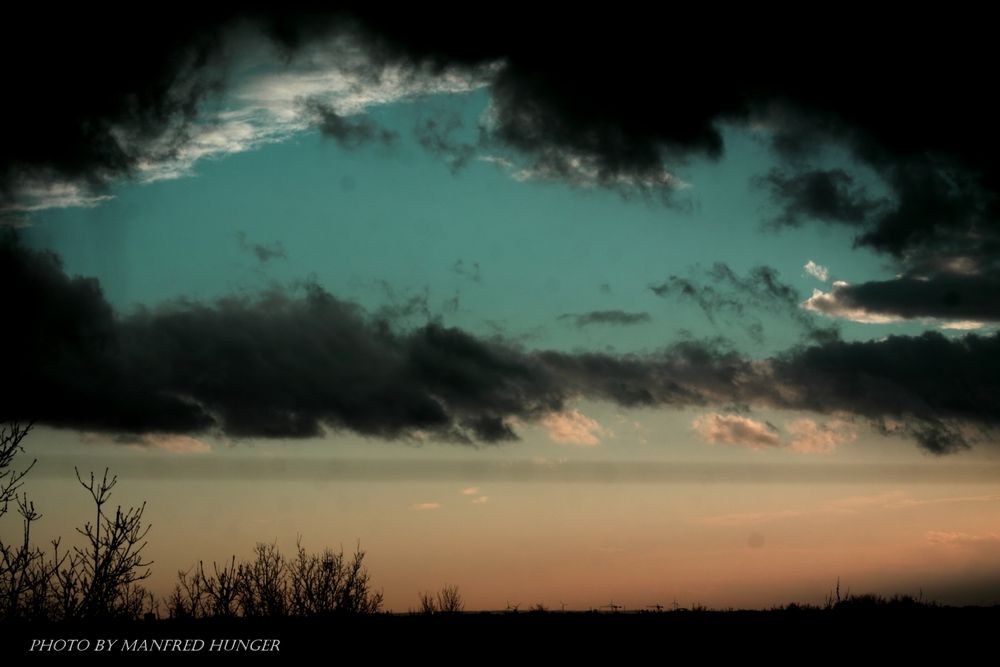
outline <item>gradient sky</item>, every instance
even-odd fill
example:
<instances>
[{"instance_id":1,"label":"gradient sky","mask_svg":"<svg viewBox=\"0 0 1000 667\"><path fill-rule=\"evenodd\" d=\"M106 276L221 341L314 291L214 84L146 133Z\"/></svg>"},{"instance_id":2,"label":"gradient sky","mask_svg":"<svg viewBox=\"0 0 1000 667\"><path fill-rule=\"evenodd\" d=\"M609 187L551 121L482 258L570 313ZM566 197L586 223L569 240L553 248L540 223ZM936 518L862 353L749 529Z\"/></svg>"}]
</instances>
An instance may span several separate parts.
<instances>
[{"instance_id":1,"label":"gradient sky","mask_svg":"<svg viewBox=\"0 0 1000 667\"><path fill-rule=\"evenodd\" d=\"M210 421L195 428L102 393L86 417L70 406L113 374L90 380L75 370L75 343L37 352L65 369L47 369L23 394L3 394L19 419L43 415L24 445L38 462L24 486L43 513L35 534L42 544L91 518L73 467L117 472L116 503L147 503L152 591L163 596L193 563L248 556L255 542L361 548L389 609L416 607L418 592L457 583L470 609L500 609L511 603L585 609L602 604L761 607L793 601L819 603L833 588L922 595L948 603L1000 602L1000 476L994 387L973 371L997 366L993 176L980 174L975 154L927 137L928 167L877 122L831 108L829 117L795 106L708 115L724 151L701 151L699 134L650 139L622 118L555 117L653 148L657 164L546 124L563 105L526 88L533 61L523 53L454 56L442 41L443 67L423 67L424 47L404 41L383 60L353 23L309 36L289 52L253 22L215 26L228 39L223 84L200 96L180 135L166 123L150 136L110 133L133 159L121 170L95 160L82 177L50 154L15 152L4 162L3 217L17 236L3 255L42 269L12 274L31 290L70 290L76 275L96 280L113 330L165 366L209 369L241 332L211 330L237 321L270 323L258 345L240 339L235 374L186 385L151 364L133 386L201 405ZM468 357L456 371L445 352L418 364L437 384L460 380L514 389L511 405L477 403L478 388L428 390L447 412L444 422L424 421L399 406L398 393L359 382L365 420L291 394L273 398L297 429L264 426L225 401L259 379L266 412L268 374L327 385L356 381L348 349L317 360L295 346L357 325L369 337L391 330L390 344L406 349L428 331L458 332ZM353 313L281 344L285 316L318 292ZM742 359L741 374L720 387L685 349L717 364ZM367 30L396 39L399 27L365 18ZM597 359L605 370L567 372L567 364ZM73 311L68 298L40 304L38 312ZM2 539L15 539L20 529L9 515L0 524ZM940 212L941 220L907 219L914 209ZM54 340L69 319L43 325ZM108 112L112 127L128 129L128 118ZM561 72L539 57L538 72ZM934 178L948 182L937 202Z\"/></svg>"}]
</instances>

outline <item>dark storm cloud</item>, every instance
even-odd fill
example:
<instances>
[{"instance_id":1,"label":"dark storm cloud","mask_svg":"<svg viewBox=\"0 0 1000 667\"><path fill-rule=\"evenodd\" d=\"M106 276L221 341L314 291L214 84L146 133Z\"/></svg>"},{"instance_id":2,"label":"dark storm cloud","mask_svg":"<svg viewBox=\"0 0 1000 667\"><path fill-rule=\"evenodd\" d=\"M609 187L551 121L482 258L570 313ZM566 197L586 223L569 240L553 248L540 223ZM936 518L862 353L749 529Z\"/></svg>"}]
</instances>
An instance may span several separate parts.
<instances>
[{"instance_id":1,"label":"dark storm cloud","mask_svg":"<svg viewBox=\"0 0 1000 667\"><path fill-rule=\"evenodd\" d=\"M758 185L767 189L782 211L772 218L772 223L781 226L799 226L809 221L815 220L860 226L867 222L880 203L868 198L865 189L857 184L852 176L842 169L822 170L811 170L791 175L779 169L774 169L765 176L755 179Z\"/></svg>"},{"instance_id":2,"label":"dark storm cloud","mask_svg":"<svg viewBox=\"0 0 1000 667\"><path fill-rule=\"evenodd\" d=\"M108 16L92 6L66 7L52 13L51 8L26 6L0 20L0 54L6 87L11 98L0 112L0 194L7 203L16 197L18 188L26 182L41 182L52 178L102 187L110 180L131 174L142 161L168 159L185 142L189 125L196 116L199 102L223 81L223 60L212 24L223 19L223 14L203 6L203 23L182 12L160 12L155 20L156 29L150 29L147 21L130 25L127 15Z\"/></svg>"},{"instance_id":3,"label":"dark storm cloud","mask_svg":"<svg viewBox=\"0 0 1000 667\"><path fill-rule=\"evenodd\" d=\"M504 345L481 342L461 332L430 324L405 333L395 333L386 319L373 318L315 286L307 286L299 297L275 291L252 299L229 298L210 304L180 302L122 317L115 317L95 281L65 276L55 255L24 250L7 236L0 259L5 303L23 320L6 344L15 353L9 371L20 380L3 388L3 403L9 414L31 414L41 422L57 426L123 433L220 431L236 437L306 437L320 434L322 424L388 439L423 429L445 439L490 441L512 437L501 419L515 415L528 420L535 414L558 408L566 394L532 358Z\"/></svg>"},{"instance_id":4,"label":"dark storm cloud","mask_svg":"<svg viewBox=\"0 0 1000 667\"><path fill-rule=\"evenodd\" d=\"M870 312L906 318L936 318L946 320L967 320L987 322L1000 321L1000 275L983 275L940 274L934 276L917 278L907 277L884 281L875 281L836 288L834 293L839 304L847 308L861 308Z\"/></svg>"},{"instance_id":5,"label":"dark storm cloud","mask_svg":"<svg viewBox=\"0 0 1000 667\"><path fill-rule=\"evenodd\" d=\"M978 442L997 429L1000 414L1000 339L997 335L950 340L935 334L865 343L825 342L764 360L750 360L714 341L684 341L652 354L632 355L530 351L499 338L485 339L433 322L405 329L308 284L297 295L275 290L252 298L226 298L209 304L181 301L123 316L113 313L95 280L66 276L55 254L26 250L8 233L0 246L0 294L17 324L8 328L6 369L11 379L0 390L6 416L62 427L116 434L216 432L236 437L309 437L321 434L324 427L389 439L427 433L445 440L496 442L515 438L511 419L534 421L580 397L627 406L759 406L851 415L871 422L884 432L905 434L937 454Z\"/></svg>"},{"instance_id":6,"label":"dark storm cloud","mask_svg":"<svg viewBox=\"0 0 1000 667\"><path fill-rule=\"evenodd\" d=\"M308 99L301 103L306 113L310 115L323 136L333 139L343 148L353 149L372 142L379 142L385 145L390 145L396 141L398 137L395 132L379 127L368 117L350 118L340 115L330 106L316 99Z\"/></svg>"},{"instance_id":7,"label":"dark storm cloud","mask_svg":"<svg viewBox=\"0 0 1000 667\"><path fill-rule=\"evenodd\" d=\"M287 256L284 245L277 241L265 245L249 241L245 232L240 231L236 233L236 237L241 249L254 255L262 264L274 259L285 259Z\"/></svg>"},{"instance_id":8,"label":"dark storm cloud","mask_svg":"<svg viewBox=\"0 0 1000 667\"><path fill-rule=\"evenodd\" d=\"M558 319L570 321L579 329L590 325L598 324L619 325L633 325L646 323L651 321L650 314L643 312L632 313L619 310L609 310L605 311L596 311L580 314L561 314Z\"/></svg>"},{"instance_id":9,"label":"dark storm cloud","mask_svg":"<svg viewBox=\"0 0 1000 667\"><path fill-rule=\"evenodd\" d=\"M858 226L857 242L909 262L940 247L962 256L998 239L1000 172L996 165L995 123L1000 107L990 86L993 39L988 22L944 15L914 17L908 31L870 16L861 26L852 16L825 16L822 29L791 30L767 12L740 11L724 26L697 11L672 8L669 23L629 11L590 16L537 12L527 22L519 12L500 12L455 31L453 12L422 7L383 9L342 2L329 10L290 1L277 8L201 9L196 16L178 12L159 15L155 27L125 29L128 19L93 8L61 11L58 19L31 8L5 22L2 44L8 87L18 98L2 110L0 186L9 197L22 179L52 176L96 185L130 173L141 163L167 156L185 141L187 127L207 93L225 82L224 66L241 55L226 39L237 27L265 34L290 58L348 33L368 55L362 74L376 82L389 65L426 75L502 62L491 84L492 104L482 140L514 152L526 173L621 189L670 193L676 183L667 175L694 158L719 159L726 148L720 127L726 123L763 128L787 168L768 177L786 223L811 219L846 222ZM877 212L852 172L821 169L809 163L827 146L837 146L883 181L889 194ZM319 118L330 135L347 143L386 136L369 125L333 114ZM468 151L449 137L450 120L439 117L418 131L427 146L454 153L454 165L467 160ZM946 49L927 48L928 38L955 30L963 35Z\"/></svg>"},{"instance_id":10,"label":"dark storm cloud","mask_svg":"<svg viewBox=\"0 0 1000 667\"><path fill-rule=\"evenodd\" d=\"M689 278L672 275L663 283L650 285L649 289L659 297L688 299L696 303L710 321L715 324L717 315L726 314L738 316L750 337L755 340L763 340L763 330L758 322L746 323L745 315L748 310L757 309L791 319L809 339L819 342L836 340L838 336L837 329L818 325L813 315L800 308L801 299L795 289L782 281L774 268L767 266L758 266L749 270L746 276L737 275L726 263L717 262L699 278Z\"/></svg>"},{"instance_id":11,"label":"dark storm cloud","mask_svg":"<svg viewBox=\"0 0 1000 667\"><path fill-rule=\"evenodd\" d=\"M930 451L940 453L961 448L1000 425L1000 402L997 397L1000 386L1000 337L971 335L952 341L934 332L917 337L891 336L882 341L856 342L839 341L793 351L772 361L774 378L794 392L785 400L795 407L826 412L841 410L870 419L887 432L901 431L909 435Z\"/></svg>"}]
</instances>

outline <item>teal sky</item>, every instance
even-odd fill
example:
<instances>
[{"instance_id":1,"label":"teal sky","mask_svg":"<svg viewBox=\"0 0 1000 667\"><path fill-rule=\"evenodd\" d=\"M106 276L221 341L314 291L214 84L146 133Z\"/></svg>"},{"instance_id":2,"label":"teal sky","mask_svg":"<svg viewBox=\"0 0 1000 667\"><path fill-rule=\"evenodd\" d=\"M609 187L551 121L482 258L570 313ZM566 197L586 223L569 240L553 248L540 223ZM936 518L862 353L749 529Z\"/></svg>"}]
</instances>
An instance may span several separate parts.
<instances>
[{"instance_id":1,"label":"teal sky","mask_svg":"<svg viewBox=\"0 0 1000 667\"><path fill-rule=\"evenodd\" d=\"M724 314L714 326L694 303L656 297L648 288L672 275L699 277L697 270L723 261L740 275L761 264L772 266L805 300L814 288L829 289L802 269L809 259L830 269L831 279L858 282L892 276L884 257L852 246L852 229L811 225L771 232L763 227L771 210L767 194L751 180L775 164L761 136L736 128L725 129L726 153L720 161L694 160L677 172L686 185L675 193L676 206L666 206L655 197L625 196L600 188L577 187L555 180L516 180L503 166L480 159L494 154L480 147L464 167L453 172L446 158L423 149L414 139L413 127L430 113L458 114L464 126L452 136L457 141L475 141L476 125L489 100L486 91L440 95L375 107L370 117L400 138L392 145L372 144L346 149L312 129L245 152L197 161L190 176L147 183L123 183L111 189L113 198L92 208L49 209L34 214L26 236L31 244L57 251L70 274L98 277L109 301L122 312L181 298L206 300L313 280L335 294L371 309L402 304L412 297L426 296L430 314L448 324L482 334L502 334L538 348L652 351L679 337L729 336L742 352L763 357L797 342L801 334L787 318L750 311L764 326L763 346L749 339ZM578 328L557 316L609 310L649 313L649 322L631 326L595 325ZM860 339L927 328L919 324L874 325L846 323L845 338ZM286 256L261 262L239 242L242 233L247 243L282 247Z\"/></svg>"}]
</instances>

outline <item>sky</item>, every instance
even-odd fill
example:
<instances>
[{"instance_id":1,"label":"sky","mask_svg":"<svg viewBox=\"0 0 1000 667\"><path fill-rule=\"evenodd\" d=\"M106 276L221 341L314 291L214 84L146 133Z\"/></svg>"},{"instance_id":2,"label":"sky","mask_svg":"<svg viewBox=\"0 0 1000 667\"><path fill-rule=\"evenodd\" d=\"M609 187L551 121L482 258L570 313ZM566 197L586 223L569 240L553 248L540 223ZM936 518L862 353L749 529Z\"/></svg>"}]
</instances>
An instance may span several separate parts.
<instances>
[{"instance_id":1,"label":"sky","mask_svg":"<svg viewBox=\"0 0 1000 667\"><path fill-rule=\"evenodd\" d=\"M921 48L923 32L887 38L878 25L854 26L850 49L835 35L774 34L764 17L737 29L697 29L662 49L659 28L628 17L542 19L528 27L513 16L453 31L433 12L384 16L345 6L337 11L220 12L161 29L115 30L92 16L77 17L88 30L30 22L2 48L20 104L2 110L0 285L12 316L4 362L15 378L2 389L7 418L34 422L24 456L38 459L24 487L44 515L33 530L42 544L89 519L73 469L116 472L115 503L147 506L152 592L166 596L181 569L250 554L255 543L360 548L390 610L416 608L419 592L458 584L470 609L501 609L513 604L586 609L606 604L760 608L794 601L820 604L837 584L856 592L919 594L953 605L1000 602L1000 460L997 445L1000 295L995 106L983 86L985 45L974 36L945 57ZM50 48L44 58L15 59L39 35ZM10 514L0 520L0 540L15 540L21 528Z\"/></svg>"}]
</instances>

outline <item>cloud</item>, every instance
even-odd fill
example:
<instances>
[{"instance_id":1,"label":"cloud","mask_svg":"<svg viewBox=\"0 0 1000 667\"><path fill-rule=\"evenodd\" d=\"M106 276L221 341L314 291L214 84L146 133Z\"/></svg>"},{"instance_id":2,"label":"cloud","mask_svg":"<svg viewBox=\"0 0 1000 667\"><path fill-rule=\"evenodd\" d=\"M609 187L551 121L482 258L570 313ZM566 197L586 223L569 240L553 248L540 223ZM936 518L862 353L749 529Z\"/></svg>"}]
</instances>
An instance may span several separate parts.
<instances>
[{"instance_id":1,"label":"cloud","mask_svg":"<svg viewBox=\"0 0 1000 667\"><path fill-rule=\"evenodd\" d=\"M736 415L708 414L695 419L692 423L692 427L698 432L705 441L715 444L721 443L741 446L756 450L768 447L777 447L781 445L780 437L774 428L762 422Z\"/></svg>"},{"instance_id":2,"label":"cloud","mask_svg":"<svg viewBox=\"0 0 1000 667\"><path fill-rule=\"evenodd\" d=\"M476 145L458 140L454 136L463 129L463 123L460 116L454 113L443 114L441 118L430 117L419 120L414 127L413 132L419 144L426 150L445 159L453 173L457 172L466 166L475 154Z\"/></svg>"},{"instance_id":3,"label":"cloud","mask_svg":"<svg viewBox=\"0 0 1000 667\"><path fill-rule=\"evenodd\" d=\"M664 169L647 172L619 173L607 171L596 157L557 150L551 150L535 155L533 162L528 166L519 165L514 161L493 156L484 156L484 161L493 162L506 170L515 181L557 181L567 183L576 187L589 189L599 187L613 190L626 197L636 194L648 196L658 195L665 204L677 204L672 198L674 191L686 189L691 185Z\"/></svg>"},{"instance_id":4,"label":"cloud","mask_svg":"<svg viewBox=\"0 0 1000 667\"><path fill-rule=\"evenodd\" d=\"M934 332L865 342L825 341L761 359L747 358L713 340L683 341L643 355L531 350L501 337L482 338L432 320L417 324L397 310L371 313L309 282L294 290L271 289L254 296L227 297L212 302L176 301L122 315L114 313L95 279L68 276L54 253L25 249L12 231L0 237L0 296L18 324L7 331L8 373L17 380L0 387L0 398L9 416L63 428L118 434L214 434L232 437L291 438L318 437L330 428L386 439L409 438L418 431L440 440L498 442L517 439L513 424L547 422L553 434L584 443L598 439L600 425L569 407L577 399L607 401L622 407L771 408L862 419L883 434L909 436L929 451L939 454L995 440L1000 416L1000 336L968 334L952 340ZM719 415L712 421L722 433L731 422Z\"/></svg>"},{"instance_id":5,"label":"cloud","mask_svg":"<svg viewBox=\"0 0 1000 667\"><path fill-rule=\"evenodd\" d=\"M951 328L971 328L969 322L1000 322L1000 276L952 273L941 273L929 276L905 276L885 281L874 281L853 285L841 281L835 282L830 293L814 291L812 297L803 304L804 308L831 316L862 322L889 322L898 320L927 318L954 322Z\"/></svg>"},{"instance_id":6,"label":"cloud","mask_svg":"<svg viewBox=\"0 0 1000 667\"><path fill-rule=\"evenodd\" d=\"M843 281L835 281L830 292L814 289L811 296L801 304L803 309L825 315L829 317L848 320L854 322L874 324L884 324L899 321L901 317L890 314L870 311L863 307L854 305L846 295L850 285Z\"/></svg>"},{"instance_id":7,"label":"cloud","mask_svg":"<svg viewBox=\"0 0 1000 667\"><path fill-rule=\"evenodd\" d=\"M205 442L188 436L176 434L162 434L154 433L132 434L127 433L107 435L96 433L82 433L81 440L86 443L107 442L135 447L141 449L154 449L179 454L205 454L211 452L211 447Z\"/></svg>"},{"instance_id":8,"label":"cloud","mask_svg":"<svg viewBox=\"0 0 1000 667\"><path fill-rule=\"evenodd\" d=\"M280 242L276 241L266 245L254 243L250 242L244 232L239 231L236 235L238 241L241 249L254 255L257 259L262 264L274 259L285 259L287 256L284 246Z\"/></svg>"},{"instance_id":9,"label":"cloud","mask_svg":"<svg viewBox=\"0 0 1000 667\"><path fill-rule=\"evenodd\" d=\"M472 499L471 502L473 504L484 504L489 501L489 497L485 496L479 496Z\"/></svg>"},{"instance_id":10,"label":"cloud","mask_svg":"<svg viewBox=\"0 0 1000 667\"><path fill-rule=\"evenodd\" d=\"M792 437L788 446L794 451L805 453L824 453L833 451L839 445L852 442L858 437L853 425L835 419L823 425L809 419L803 419L786 423L785 429Z\"/></svg>"},{"instance_id":11,"label":"cloud","mask_svg":"<svg viewBox=\"0 0 1000 667\"><path fill-rule=\"evenodd\" d=\"M983 496L945 497L925 499L912 498L905 495L899 490L878 494L840 498L824 504L818 507L735 513L703 517L697 520L700 525L727 527L753 526L776 521L821 515L848 515L874 511L896 511L943 504L949 504L985 502L998 502L1000 496ZM975 542L977 537L990 542L991 534L981 536L944 532L930 531L926 534L928 541L940 544L949 544L961 542Z\"/></svg>"},{"instance_id":12,"label":"cloud","mask_svg":"<svg viewBox=\"0 0 1000 667\"><path fill-rule=\"evenodd\" d=\"M744 327L750 337L759 343L763 338L763 326L758 322L748 322L747 312L754 309L786 317L802 330L807 338L817 341L835 340L839 335L836 329L817 325L813 317L800 308L798 292L790 285L781 280L776 269L768 266L758 266L749 270L746 276L740 276L725 263L717 261L711 269L702 272L703 277L689 278L672 275L663 283L650 285L649 289L659 297L684 299L694 301L703 312L709 321L716 325L718 316L726 314L734 316Z\"/></svg>"},{"instance_id":13,"label":"cloud","mask_svg":"<svg viewBox=\"0 0 1000 667\"><path fill-rule=\"evenodd\" d=\"M732 513L728 514L705 517L698 520L699 524L710 526L735 527L740 526L756 525L804 515L806 512L802 510L779 510L777 511Z\"/></svg>"},{"instance_id":14,"label":"cloud","mask_svg":"<svg viewBox=\"0 0 1000 667\"><path fill-rule=\"evenodd\" d=\"M437 502L425 502L423 503L418 503L411 505L411 509L420 511L429 510L434 510L439 509L443 506Z\"/></svg>"},{"instance_id":15,"label":"cloud","mask_svg":"<svg viewBox=\"0 0 1000 667\"><path fill-rule=\"evenodd\" d=\"M473 496L479 493L479 487L468 487L461 490L460 492L462 495Z\"/></svg>"},{"instance_id":16,"label":"cloud","mask_svg":"<svg viewBox=\"0 0 1000 667\"><path fill-rule=\"evenodd\" d=\"M605 432L602 426L596 421L574 409L557 412L553 412L542 418L541 423L548 433L549 438L554 442L561 444L592 446L599 444L600 440L598 436Z\"/></svg>"},{"instance_id":17,"label":"cloud","mask_svg":"<svg viewBox=\"0 0 1000 667\"><path fill-rule=\"evenodd\" d=\"M472 262L467 266L463 260L459 259L452 266L452 271L458 275L469 280L474 283L481 284L482 280L480 264L477 262Z\"/></svg>"},{"instance_id":18,"label":"cloud","mask_svg":"<svg viewBox=\"0 0 1000 667\"><path fill-rule=\"evenodd\" d=\"M366 117L354 118L339 114L335 110L333 106L315 98L308 98L302 104L305 113L312 119L312 123L317 127L323 136L333 139L342 147L350 149L357 148L365 144L378 141L385 145L389 145L395 142L398 138L396 133L379 127L370 119Z\"/></svg>"},{"instance_id":19,"label":"cloud","mask_svg":"<svg viewBox=\"0 0 1000 667\"><path fill-rule=\"evenodd\" d=\"M619 310L609 310L605 311L593 311L581 314L561 314L558 319L572 321L573 325L580 328L596 324L623 325L632 325L646 323L651 321L650 314L643 312L631 313Z\"/></svg>"},{"instance_id":20,"label":"cloud","mask_svg":"<svg viewBox=\"0 0 1000 667\"><path fill-rule=\"evenodd\" d=\"M941 323L941 328L947 330L969 331L983 328L985 324L981 322L966 320L960 320L958 321Z\"/></svg>"},{"instance_id":21,"label":"cloud","mask_svg":"<svg viewBox=\"0 0 1000 667\"><path fill-rule=\"evenodd\" d=\"M757 185L768 190L773 201L779 204L781 212L770 220L773 225L799 227L807 221L815 220L853 225L862 225L882 203L868 198L864 187L857 185L853 177L842 169L824 170L810 170L790 175L778 169L773 169L766 175L755 180Z\"/></svg>"},{"instance_id":22,"label":"cloud","mask_svg":"<svg viewBox=\"0 0 1000 667\"><path fill-rule=\"evenodd\" d=\"M826 282L829 278L829 272L827 268L814 262L813 260L809 260L803 267L806 272L821 281Z\"/></svg>"},{"instance_id":23,"label":"cloud","mask_svg":"<svg viewBox=\"0 0 1000 667\"><path fill-rule=\"evenodd\" d=\"M288 8L269 12L254 9L242 17L230 11L208 12L197 18L188 15L158 22L159 28L127 33L112 28L113 21L98 11L75 15L46 34L47 43L58 46L49 63L20 60L15 84L24 94L24 103L4 109L2 128L19 127L18 132L3 131L4 154L0 164L0 211L17 212L64 206L92 206L110 197L105 190L120 179L153 181L189 175L198 161L242 152L282 140L315 127L348 149L372 141L391 142L395 136L362 115L371 108L426 94L464 92L485 85L496 66L488 62L425 67L410 58L388 58L345 10L334 10L325 15ZM3 55L9 61L29 49L25 34L4 40ZM322 26L308 38L294 45L282 25L294 31ZM101 76L82 74L99 70Z\"/></svg>"},{"instance_id":24,"label":"cloud","mask_svg":"<svg viewBox=\"0 0 1000 667\"><path fill-rule=\"evenodd\" d=\"M953 547L982 546L1000 544L1000 534L996 533L980 533L976 534L957 531L928 531L925 535L926 540L932 544Z\"/></svg>"},{"instance_id":25,"label":"cloud","mask_svg":"<svg viewBox=\"0 0 1000 667\"><path fill-rule=\"evenodd\" d=\"M825 424L820 424L810 419L795 420L785 424L785 430L790 437L786 441L778 428L769 423L737 415L707 414L693 420L692 426L706 442L739 445L752 449L785 448L802 453L826 453L835 449L837 445L852 442L857 436L855 429L848 423L838 420L833 420Z\"/></svg>"}]
</instances>

